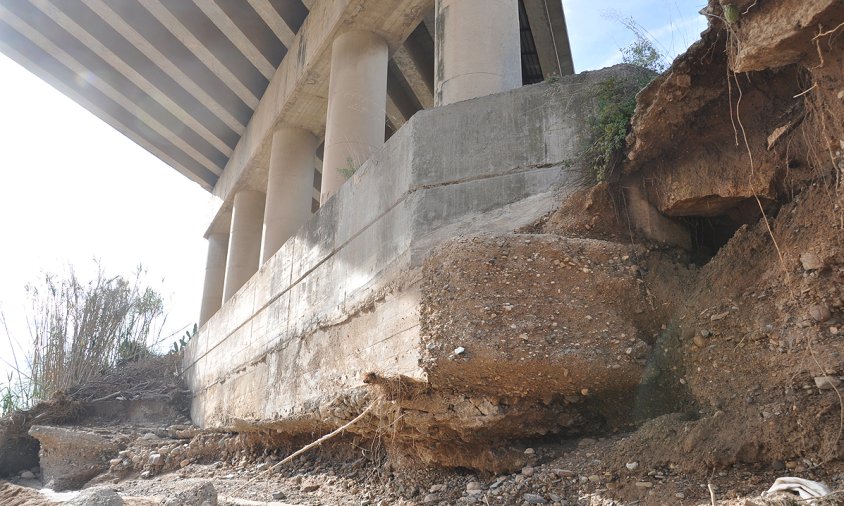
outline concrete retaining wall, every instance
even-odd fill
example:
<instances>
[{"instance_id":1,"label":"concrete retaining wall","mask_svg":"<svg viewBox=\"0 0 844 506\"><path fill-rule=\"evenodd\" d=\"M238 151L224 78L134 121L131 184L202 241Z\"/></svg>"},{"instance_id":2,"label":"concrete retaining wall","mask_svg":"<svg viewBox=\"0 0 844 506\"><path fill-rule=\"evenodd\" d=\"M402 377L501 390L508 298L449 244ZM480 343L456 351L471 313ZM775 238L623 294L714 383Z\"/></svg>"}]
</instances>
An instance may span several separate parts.
<instances>
[{"instance_id":1,"label":"concrete retaining wall","mask_svg":"<svg viewBox=\"0 0 844 506\"><path fill-rule=\"evenodd\" d=\"M559 204L559 196L574 186L580 177L565 168L577 157L594 105L592 87L601 80L637 73L629 66L570 76L555 84L542 84L420 112L389 140L382 150L364 164L341 189L251 280L208 321L185 350L184 366L188 383L194 394L192 417L201 426L229 426L239 419L254 421L295 420L315 412L317 408L361 385L366 372L425 380L420 364L418 267L434 246L454 235L479 232L504 233L530 223Z\"/></svg>"}]
</instances>

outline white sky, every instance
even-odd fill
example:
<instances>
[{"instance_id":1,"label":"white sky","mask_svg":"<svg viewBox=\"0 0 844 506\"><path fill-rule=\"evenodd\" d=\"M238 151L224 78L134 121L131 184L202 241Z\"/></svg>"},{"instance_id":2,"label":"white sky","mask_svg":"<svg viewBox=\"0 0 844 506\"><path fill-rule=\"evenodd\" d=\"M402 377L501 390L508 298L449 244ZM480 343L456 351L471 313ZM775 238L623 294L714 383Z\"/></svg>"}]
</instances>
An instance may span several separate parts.
<instances>
[{"instance_id":1,"label":"white sky","mask_svg":"<svg viewBox=\"0 0 844 506\"><path fill-rule=\"evenodd\" d=\"M139 263L148 268L148 282L166 297L169 314L167 329L171 332L193 324L198 316L204 272L206 245L203 235L210 219L211 195L45 83L0 54L0 154L0 223L3 241L0 250L0 310L5 314L13 339L27 343L25 283L34 281L42 271L58 272L70 264L82 275L94 269L93 257L100 259L107 273L130 275ZM602 68L620 62L620 48L629 44L634 38L616 19L632 17L656 38L657 46L671 59L694 41L705 27L705 19L697 13L706 4L705 0L563 0L576 71ZM0 388L5 383L7 367L3 362L12 362L9 342L0 327ZM27 351L18 349L18 359Z\"/></svg>"}]
</instances>

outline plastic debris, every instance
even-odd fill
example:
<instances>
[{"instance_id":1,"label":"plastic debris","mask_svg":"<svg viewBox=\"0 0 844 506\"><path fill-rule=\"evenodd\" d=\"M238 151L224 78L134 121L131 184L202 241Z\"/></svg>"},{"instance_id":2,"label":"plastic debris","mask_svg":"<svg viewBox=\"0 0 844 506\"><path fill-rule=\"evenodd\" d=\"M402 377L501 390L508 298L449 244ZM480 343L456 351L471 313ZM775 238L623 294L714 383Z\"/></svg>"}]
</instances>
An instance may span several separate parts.
<instances>
[{"instance_id":1,"label":"plastic debris","mask_svg":"<svg viewBox=\"0 0 844 506\"><path fill-rule=\"evenodd\" d=\"M801 499L812 499L821 498L830 494L831 490L823 483L795 477L782 477L777 479L769 490L762 495L765 496L780 492L786 492L798 494ZM815 501L809 501L812 505Z\"/></svg>"}]
</instances>

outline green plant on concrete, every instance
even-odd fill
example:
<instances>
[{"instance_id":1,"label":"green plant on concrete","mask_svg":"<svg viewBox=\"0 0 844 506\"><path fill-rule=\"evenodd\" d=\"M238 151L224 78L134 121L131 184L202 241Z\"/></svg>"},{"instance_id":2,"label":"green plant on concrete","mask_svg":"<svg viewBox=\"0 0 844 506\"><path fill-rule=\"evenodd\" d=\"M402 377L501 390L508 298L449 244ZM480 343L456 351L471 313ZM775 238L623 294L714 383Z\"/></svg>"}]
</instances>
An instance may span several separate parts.
<instances>
[{"instance_id":1,"label":"green plant on concrete","mask_svg":"<svg viewBox=\"0 0 844 506\"><path fill-rule=\"evenodd\" d=\"M621 161L622 153L630 126L630 122L636 105L636 91L614 79L609 79L600 83L595 93L595 98L597 102L597 114L591 125L590 132L592 141L584 154L587 161L592 184L605 181L617 164Z\"/></svg>"},{"instance_id":2,"label":"green plant on concrete","mask_svg":"<svg viewBox=\"0 0 844 506\"><path fill-rule=\"evenodd\" d=\"M338 168L337 171L341 174L347 179L351 178L355 173L359 167L355 165L353 160L350 156L346 160L346 166Z\"/></svg>"},{"instance_id":3,"label":"green plant on concrete","mask_svg":"<svg viewBox=\"0 0 844 506\"><path fill-rule=\"evenodd\" d=\"M181 337L178 341L172 343L170 350L170 354L175 354L179 353L184 350L190 340L197 335L198 331L198 327L195 323L191 331L185 331L185 335Z\"/></svg>"},{"instance_id":4,"label":"green plant on concrete","mask_svg":"<svg viewBox=\"0 0 844 506\"><path fill-rule=\"evenodd\" d=\"M649 71L641 73L639 77L628 83L613 79L602 81L594 92L594 98L597 103L597 114L590 127L590 135L591 143L585 151L584 155L588 165L590 183L604 182L622 161L626 138L629 132L631 120L636 108L636 95L642 89L658 74L665 71L667 66L662 55L648 38L644 36L634 21L629 20L625 23L636 35L636 40L621 51L623 62L641 67Z\"/></svg>"}]
</instances>

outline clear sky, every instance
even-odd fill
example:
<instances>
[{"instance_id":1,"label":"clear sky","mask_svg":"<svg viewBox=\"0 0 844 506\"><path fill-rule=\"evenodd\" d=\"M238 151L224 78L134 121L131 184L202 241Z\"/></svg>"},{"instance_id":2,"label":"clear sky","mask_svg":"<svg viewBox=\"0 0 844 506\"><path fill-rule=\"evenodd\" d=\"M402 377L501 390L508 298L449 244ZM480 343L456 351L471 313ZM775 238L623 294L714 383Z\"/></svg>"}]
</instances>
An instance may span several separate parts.
<instances>
[{"instance_id":1,"label":"clear sky","mask_svg":"<svg viewBox=\"0 0 844 506\"><path fill-rule=\"evenodd\" d=\"M94 269L93 259L98 257L108 273L130 275L140 263L148 269L148 282L165 296L169 310L167 330L171 332L193 324L198 315L203 280L206 245L202 236L210 220L211 195L45 83L0 54L0 154L0 223L3 236L0 251L0 310L5 314L13 339L27 343L25 283L35 280L42 271L58 272L72 264L82 276ZM655 39L655 45L671 59L694 41L705 27L705 19L698 14L706 0L563 0L576 71L602 68L621 61L620 49L630 43L635 36L617 20L632 17ZM2 361L11 362L9 343L0 327L0 387L5 383L7 367ZM27 351L18 349L19 358Z\"/></svg>"}]
</instances>

